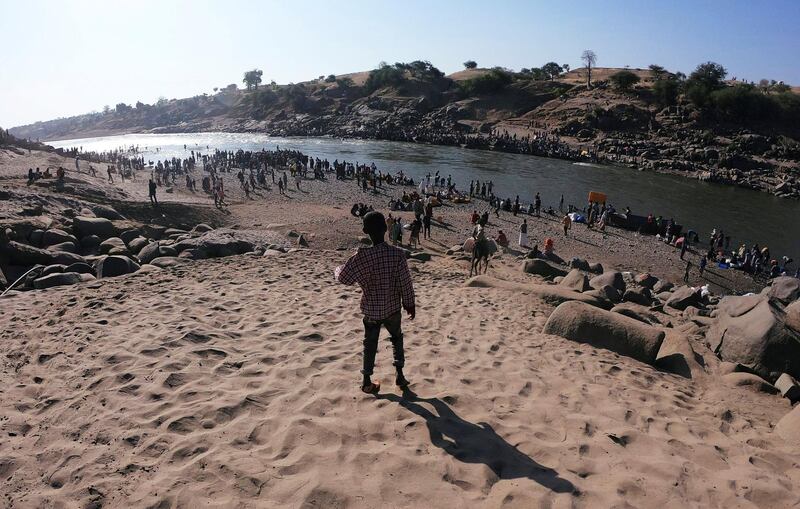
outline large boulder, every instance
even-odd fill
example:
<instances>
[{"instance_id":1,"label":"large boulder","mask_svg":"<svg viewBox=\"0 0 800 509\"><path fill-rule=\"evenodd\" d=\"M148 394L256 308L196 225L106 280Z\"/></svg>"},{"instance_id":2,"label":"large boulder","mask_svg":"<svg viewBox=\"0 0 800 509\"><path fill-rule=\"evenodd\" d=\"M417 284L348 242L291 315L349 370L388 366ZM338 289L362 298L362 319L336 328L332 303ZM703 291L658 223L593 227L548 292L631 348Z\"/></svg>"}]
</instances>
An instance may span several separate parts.
<instances>
[{"instance_id":1,"label":"large boulder","mask_svg":"<svg viewBox=\"0 0 800 509\"><path fill-rule=\"evenodd\" d=\"M645 324L657 326L664 325L660 317L646 306L631 302L624 302L614 306L611 311L624 315L637 320Z\"/></svg>"},{"instance_id":2,"label":"large boulder","mask_svg":"<svg viewBox=\"0 0 800 509\"><path fill-rule=\"evenodd\" d=\"M688 286L683 286L674 290L666 302L666 306L683 311L690 306L700 307L701 303L701 297L700 292Z\"/></svg>"},{"instance_id":3,"label":"large boulder","mask_svg":"<svg viewBox=\"0 0 800 509\"><path fill-rule=\"evenodd\" d=\"M84 237L80 240L80 244L82 248L88 250L92 250L98 248L102 241L97 235L91 235Z\"/></svg>"},{"instance_id":4,"label":"large boulder","mask_svg":"<svg viewBox=\"0 0 800 509\"><path fill-rule=\"evenodd\" d=\"M0 257L4 257L6 261L10 265L18 265L25 266L62 264L67 265L77 262L84 261L83 257L75 254L61 251L51 251L12 241L0 243Z\"/></svg>"},{"instance_id":5,"label":"large boulder","mask_svg":"<svg viewBox=\"0 0 800 509\"><path fill-rule=\"evenodd\" d=\"M6 258L8 264L30 266L38 264L47 265L54 263L54 253L48 250L35 247L14 241L0 242L0 255Z\"/></svg>"},{"instance_id":6,"label":"large boulder","mask_svg":"<svg viewBox=\"0 0 800 509\"><path fill-rule=\"evenodd\" d=\"M64 272L72 272L82 274L94 274L94 269L87 263L81 262L77 262L65 267Z\"/></svg>"},{"instance_id":7,"label":"large boulder","mask_svg":"<svg viewBox=\"0 0 800 509\"><path fill-rule=\"evenodd\" d=\"M784 304L788 304L797 300L800 295L800 279L788 276L782 276L773 279L769 287L766 288L761 292L769 297L777 300Z\"/></svg>"},{"instance_id":8,"label":"large boulder","mask_svg":"<svg viewBox=\"0 0 800 509\"><path fill-rule=\"evenodd\" d=\"M643 273L635 276L634 281L639 285L643 287L647 288L651 290L655 288L653 287L658 283L659 279L652 275L648 273Z\"/></svg>"},{"instance_id":9,"label":"large boulder","mask_svg":"<svg viewBox=\"0 0 800 509\"><path fill-rule=\"evenodd\" d=\"M471 288L497 288L514 292L530 294L551 305L556 306L564 302L573 301L579 301L589 305L604 309L609 309L612 305L603 299L589 295L588 293L579 293L567 288L557 285L535 284L526 284L506 281L494 278L485 275L481 275L468 279L464 286Z\"/></svg>"},{"instance_id":10,"label":"large boulder","mask_svg":"<svg viewBox=\"0 0 800 509\"><path fill-rule=\"evenodd\" d=\"M600 291L605 286L611 286L621 293L619 294L625 294L626 286L623 276L619 271L608 271L592 278L589 282L591 287Z\"/></svg>"},{"instance_id":11,"label":"large boulder","mask_svg":"<svg viewBox=\"0 0 800 509\"><path fill-rule=\"evenodd\" d=\"M591 289L588 278L583 272L577 268L573 268L558 284L576 291L581 292L587 291Z\"/></svg>"},{"instance_id":12,"label":"large boulder","mask_svg":"<svg viewBox=\"0 0 800 509\"><path fill-rule=\"evenodd\" d=\"M158 240L157 242L153 242L143 247L139 252L138 257L141 263L145 264L150 263L155 259L161 257L174 257L178 255L178 252L171 246L162 245Z\"/></svg>"},{"instance_id":13,"label":"large boulder","mask_svg":"<svg viewBox=\"0 0 800 509\"><path fill-rule=\"evenodd\" d=\"M785 440L793 445L800 446L800 405L796 406L782 418L778 422L775 428L775 432Z\"/></svg>"},{"instance_id":14,"label":"large boulder","mask_svg":"<svg viewBox=\"0 0 800 509\"><path fill-rule=\"evenodd\" d=\"M98 278L113 277L119 276L137 271L140 266L129 258L122 256L113 255L102 258L97 264L96 271Z\"/></svg>"},{"instance_id":15,"label":"large boulder","mask_svg":"<svg viewBox=\"0 0 800 509\"><path fill-rule=\"evenodd\" d=\"M157 267L164 268L174 267L184 265L190 262L189 259L172 256L162 256L154 259L149 263Z\"/></svg>"},{"instance_id":16,"label":"large boulder","mask_svg":"<svg viewBox=\"0 0 800 509\"><path fill-rule=\"evenodd\" d=\"M64 242L56 244L50 245L47 248L49 251L77 253L78 251L78 247L75 242L67 241L69 242Z\"/></svg>"},{"instance_id":17,"label":"large boulder","mask_svg":"<svg viewBox=\"0 0 800 509\"><path fill-rule=\"evenodd\" d=\"M547 320L543 332L563 337L575 341L588 343L596 347L610 350L650 364L654 363L665 335L663 331L643 324L629 317L596 308L583 302L572 301L563 303L557 307Z\"/></svg>"},{"instance_id":18,"label":"large boulder","mask_svg":"<svg viewBox=\"0 0 800 509\"><path fill-rule=\"evenodd\" d=\"M41 242L43 246L50 246L55 244L59 244L67 242L72 242L76 244L78 243L77 239L72 235L62 230L58 229L50 229L43 232Z\"/></svg>"},{"instance_id":19,"label":"large boulder","mask_svg":"<svg viewBox=\"0 0 800 509\"><path fill-rule=\"evenodd\" d=\"M626 290L623 295L622 300L628 302L632 302L644 306L651 306L653 299L650 290L646 287L638 287L632 288Z\"/></svg>"},{"instance_id":20,"label":"large boulder","mask_svg":"<svg viewBox=\"0 0 800 509\"><path fill-rule=\"evenodd\" d=\"M38 278L33 281L34 288L39 289L44 289L59 286L70 285L78 283L82 281L80 273L68 272L66 273L54 273L44 276Z\"/></svg>"},{"instance_id":21,"label":"large boulder","mask_svg":"<svg viewBox=\"0 0 800 509\"><path fill-rule=\"evenodd\" d=\"M554 278L560 276L564 276L568 273L560 268L542 259L532 259L524 261L523 270L525 273Z\"/></svg>"},{"instance_id":22,"label":"large boulder","mask_svg":"<svg viewBox=\"0 0 800 509\"><path fill-rule=\"evenodd\" d=\"M771 384L762 378L751 373L743 372L734 372L722 376L721 379L724 384L733 387L740 387L757 392L761 392L769 394L777 394L778 390Z\"/></svg>"},{"instance_id":23,"label":"large boulder","mask_svg":"<svg viewBox=\"0 0 800 509\"><path fill-rule=\"evenodd\" d=\"M140 252L143 248L149 244L148 239L142 237L138 237L126 243L131 253L136 253Z\"/></svg>"},{"instance_id":24,"label":"large boulder","mask_svg":"<svg viewBox=\"0 0 800 509\"><path fill-rule=\"evenodd\" d=\"M124 231L120 233L119 238L122 239L125 244L130 244L131 241L141 236L140 231L136 229L130 229Z\"/></svg>"},{"instance_id":25,"label":"large boulder","mask_svg":"<svg viewBox=\"0 0 800 509\"><path fill-rule=\"evenodd\" d=\"M578 269L582 271L588 272L590 268L590 264L586 260L579 258L575 257L570 260L569 265L572 269Z\"/></svg>"},{"instance_id":26,"label":"large boulder","mask_svg":"<svg viewBox=\"0 0 800 509\"><path fill-rule=\"evenodd\" d=\"M110 206L101 205L97 204L98 205L92 205L91 209L95 216L106 219L111 220L121 220L126 218Z\"/></svg>"},{"instance_id":27,"label":"large boulder","mask_svg":"<svg viewBox=\"0 0 800 509\"><path fill-rule=\"evenodd\" d=\"M687 378L695 379L705 374L704 367L704 362L702 356L696 353L687 338L685 333L672 329L666 329L664 339L658 353L655 364L660 369L674 373Z\"/></svg>"},{"instance_id":28,"label":"large boulder","mask_svg":"<svg viewBox=\"0 0 800 509\"><path fill-rule=\"evenodd\" d=\"M800 301L796 301L786 307L785 311L786 315L785 324L790 328L799 333L800 333Z\"/></svg>"},{"instance_id":29,"label":"large boulder","mask_svg":"<svg viewBox=\"0 0 800 509\"><path fill-rule=\"evenodd\" d=\"M123 254L129 250L126 245L122 239L118 237L113 237L105 240L100 244L99 249L99 254L109 254L112 250L116 249L118 254Z\"/></svg>"},{"instance_id":30,"label":"large boulder","mask_svg":"<svg viewBox=\"0 0 800 509\"><path fill-rule=\"evenodd\" d=\"M800 334L786 326L785 320L786 315L780 303L763 295L759 296L726 297L720 302L716 319L707 332L706 339L710 346L722 360L741 364L768 381L774 382L783 372L800 379Z\"/></svg>"},{"instance_id":31,"label":"large boulder","mask_svg":"<svg viewBox=\"0 0 800 509\"><path fill-rule=\"evenodd\" d=\"M87 236L95 235L102 239L113 237L117 234L117 229L109 219L79 216L73 219L73 229L77 237L82 239Z\"/></svg>"},{"instance_id":32,"label":"large boulder","mask_svg":"<svg viewBox=\"0 0 800 509\"><path fill-rule=\"evenodd\" d=\"M43 277L52 274L65 272L67 266L62 264L56 264L50 265L45 267L40 273L40 277Z\"/></svg>"},{"instance_id":33,"label":"large boulder","mask_svg":"<svg viewBox=\"0 0 800 509\"><path fill-rule=\"evenodd\" d=\"M196 233L204 233L210 231L214 230L213 229L212 227L206 224L202 223L199 223L201 224L197 224L194 228L192 228L191 232Z\"/></svg>"},{"instance_id":34,"label":"large boulder","mask_svg":"<svg viewBox=\"0 0 800 509\"><path fill-rule=\"evenodd\" d=\"M674 284L668 281L662 280L658 280L660 281L656 282L652 289L653 293L657 295L663 292L669 292L674 288Z\"/></svg>"},{"instance_id":35,"label":"large boulder","mask_svg":"<svg viewBox=\"0 0 800 509\"><path fill-rule=\"evenodd\" d=\"M198 237L185 239L175 243L171 246L179 253L186 249L198 249L205 252L210 258L243 254L254 250L254 243L237 237L233 233L216 230L205 233Z\"/></svg>"},{"instance_id":36,"label":"large boulder","mask_svg":"<svg viewBox=\"0 0 800 509\"><path fill-rule=\"evenodd\" d=\"M138 256L141 263L146 264L151 262L151 261L159 256L159 242L154 242L145 246L139 251Z\"/></svg>"}]
</instances>

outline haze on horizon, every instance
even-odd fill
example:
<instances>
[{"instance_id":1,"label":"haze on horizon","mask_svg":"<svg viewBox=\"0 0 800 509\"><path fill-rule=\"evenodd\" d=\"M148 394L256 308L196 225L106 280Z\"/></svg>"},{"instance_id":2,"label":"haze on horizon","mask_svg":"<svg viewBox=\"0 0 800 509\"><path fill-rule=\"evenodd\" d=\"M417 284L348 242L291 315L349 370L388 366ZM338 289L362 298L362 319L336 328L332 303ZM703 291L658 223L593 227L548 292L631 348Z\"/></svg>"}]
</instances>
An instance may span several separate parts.
<instances>
[{"instance_id":1,"label":"haze on horizon","mask_svg":"<svg viewBox=\"0 0 800 509\"><path fill-rule=\"evenodd\" d=\"M551 60L578 68L583 49L595 50L600 67L645 67L653 63L688 74L697 64L710 60L725 65L730 77L755 81L765 77L800 85L800 69L795 65L800 48L795 22L800 18L800 1L780 0L758 5L744 0L696 2L680 0L669 3L615 2L612 8L587 0L565 3L509 1L490 4L474 0L430 4L419 0L393 4L360 0L334 5L318 0L279 2L193 0L118 2L95 0L58 1L52 0L0 0L0 42L6 48L0 82L0 123L4 128L95 111L118 103L155 102L159 97L180 98L205 93L232 83L242 86L242 72L256 67L264 71L264 82L301 82L323 75L370 70L381 61L429 60L447 74L460 70L465 60L476 60L480 66L537 67Z\"/></svg>"}]
</instances>

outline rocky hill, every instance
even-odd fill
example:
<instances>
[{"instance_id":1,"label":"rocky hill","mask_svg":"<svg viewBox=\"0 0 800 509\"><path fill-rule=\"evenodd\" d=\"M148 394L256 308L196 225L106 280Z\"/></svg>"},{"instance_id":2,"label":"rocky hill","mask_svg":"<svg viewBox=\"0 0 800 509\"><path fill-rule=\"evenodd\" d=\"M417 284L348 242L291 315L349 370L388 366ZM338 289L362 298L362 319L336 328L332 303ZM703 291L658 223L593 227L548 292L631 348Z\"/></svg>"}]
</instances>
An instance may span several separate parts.
<instances>
[{"instance_id":1,"label":"rocky hill","mask_svg":"<svg viewBox=\"0 0 800 509\"><path fill-rule=\"evenodd\" d=\"M425 61L382 66L373 71L328 77L297 84L260 86L246 91L232 85L208 95L131 106L122 103L107 111L37 123L10 129L14 135L25 138L49 140L134 132L195 132L206 131L259 132L287 136L296 135L354 137L443 144L630 165L639 169L673 173L767 191L783 197L800 198L800 96L781 84L758 86L727 80L702 65L689 78L662 70L594 68L589 87L585 68L543 77L540 70L470 69L447 76Z\"/></svg>"}]
</instances>

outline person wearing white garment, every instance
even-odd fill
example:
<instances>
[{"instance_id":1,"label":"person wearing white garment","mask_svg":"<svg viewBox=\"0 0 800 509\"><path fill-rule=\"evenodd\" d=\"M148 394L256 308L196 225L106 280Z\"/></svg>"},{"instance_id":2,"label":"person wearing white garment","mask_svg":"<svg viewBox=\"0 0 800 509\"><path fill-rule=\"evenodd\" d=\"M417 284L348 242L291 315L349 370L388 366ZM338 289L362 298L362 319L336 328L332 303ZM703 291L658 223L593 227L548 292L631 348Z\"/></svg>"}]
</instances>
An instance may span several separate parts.
<instances>
[{"instance_id":1,"label":"person wearing white garment","mask_svg":"<svg viewBox=\"0 0 800 509\"><path fill-rule=\"evenodd\" d=\"M525 248L529 247L528 236L528 230L527 219L524 219L522 223L519 228L519 239L518 243L520 247Z\"/></svg>"}]
</instances>

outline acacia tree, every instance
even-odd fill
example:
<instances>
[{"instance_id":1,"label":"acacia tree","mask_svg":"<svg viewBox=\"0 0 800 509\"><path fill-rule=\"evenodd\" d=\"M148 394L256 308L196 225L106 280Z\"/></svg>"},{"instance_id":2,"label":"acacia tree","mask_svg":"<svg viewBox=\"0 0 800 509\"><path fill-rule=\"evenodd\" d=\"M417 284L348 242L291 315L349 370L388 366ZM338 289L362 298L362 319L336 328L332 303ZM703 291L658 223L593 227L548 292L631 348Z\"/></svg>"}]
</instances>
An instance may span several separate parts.
<instances>
[{"instance_id":1,"label":"acacia tree","mask_svg":"<svg viewBox=\"0 0 800 509\"><path fill-rule=\"evenodd\" d=\"M595 65L597 60L597 56L593 50L588 49L584 50L581 56L581 59L588 72L587 77L587 87L591 89L591 75L592 69Z\"/></svg>"},{"instance_id":2,"label":"acacia tree","mask_svg":"<svg viewBox=\"0 0 800 509\"><path fill-rule=\"evenodd\" d=\"M258 69L253 69L253 70L245 72L243 81L246 85L248 90L256 89L257 91L258 86L262 81L262 76L263 72Z\"/></svg>"},{"instance_id":3,"label":"acacia tree","mask_svg":"<svg viewBox=\"0 0 800 509\"><path fill-rule=\"evenodd\" d=\"M554 80L555 78L559 77L562 71L562 66L554 62L549 62L542 66L541 70L548 76L550 80Z\"/></svg>"},{"instance_id":4,"label":"acacia tree","mask_svg":"<svg viewBox=\"0 0 800 509\"><path fill-rule=\"evenodd\" d=\"M654 80L654 81L658 81L664 78L668 74L665 68L661 66L654 64L649 65L649 69Z\"/></svg>"},{"instance_id":5,"label":"acacia tree","mask_svg":"<svg viewBox=\"0 0 800 509\"><path fill-rule=\"evenodd\" d=\"M465 69L473 69L477 68L477 62L473 60L468 60L463 63Z\"/></svg>"},{"instance_id":6,"label":"acacia tree","mask_svg":"<svg viewBox=\"0 0 800 509\"><path fill-rule=\"evenodd\" d=\"M561 66L564 72L567 73L570 71L570 65L568 64L564 64Z\"/></svg>"}]
</instances>

